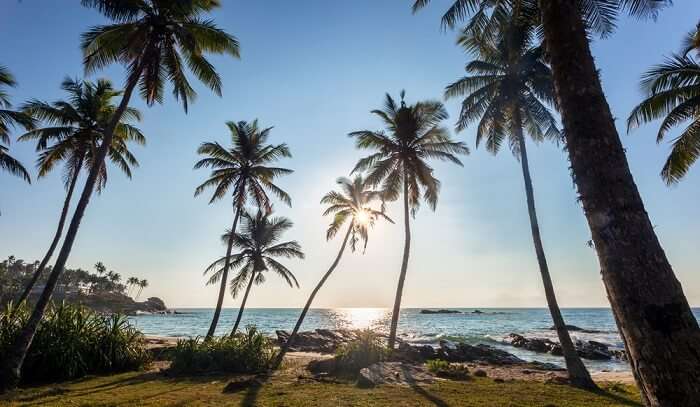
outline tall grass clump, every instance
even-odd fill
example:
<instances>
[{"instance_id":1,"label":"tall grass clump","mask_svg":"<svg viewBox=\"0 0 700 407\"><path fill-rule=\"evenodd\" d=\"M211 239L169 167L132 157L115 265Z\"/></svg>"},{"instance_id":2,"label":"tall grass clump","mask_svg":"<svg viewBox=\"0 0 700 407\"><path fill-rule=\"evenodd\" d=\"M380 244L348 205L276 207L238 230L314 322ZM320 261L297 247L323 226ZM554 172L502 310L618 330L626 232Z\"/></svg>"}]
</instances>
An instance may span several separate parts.
<instances>
[{"instance_id":1,"label":"tall grass clump","mask_svg":"<svg viewBox=\"0 0 700 407\"><path fill-rule=\"evenodd\" d=\"M338 348L335 355L336 363L336 369L342 373L357 374L360 370L373 364L387 359L388 353L386 346L378 335L370 330L363 330L358 335L356 340L349 342Z\"/></svg>"},{"instance_id":2,"label":"tall grass clump","mask_svg":"<svg viewBox=\"0 0 700 407\"><path fill-rule=\"evenodd\" d=\"M198 337L180 340L173 354L171 370L177 373L223 372L232 373L258 373L269 369L277 353L272 340L252 326L246 328L245 332L240 332L229 336L215 337L205 340Z\"/></svg>"},{"instance_id":3,"label":"tall grass clump","mask_svg":"<svg viewBox=\"0 0 700 407\"><path fill-rule=\"evenodd\" d=\"M23 381L27 383L73 379L89 374L108 373L142 369L150 362L150 357L146 349L143 335L130 324L126 316L122 315L104 316L82 306L62 303L50 305L45 314L34 338L23 366ZM0 314L0 354L7 352L19 330L26 324L30 314L30 307L8 304Z\"/></svg>"}]
</instances>

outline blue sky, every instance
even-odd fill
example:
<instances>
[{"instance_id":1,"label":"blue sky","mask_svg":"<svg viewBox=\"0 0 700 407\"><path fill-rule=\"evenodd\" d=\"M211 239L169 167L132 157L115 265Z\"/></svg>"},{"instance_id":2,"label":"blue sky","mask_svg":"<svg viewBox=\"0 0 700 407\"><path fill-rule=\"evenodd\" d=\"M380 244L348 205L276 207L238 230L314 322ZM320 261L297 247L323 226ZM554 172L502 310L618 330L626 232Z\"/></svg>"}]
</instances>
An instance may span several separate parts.
<instances>
[{"instance_id":1,"label":"blue sky","mask_svg":"<svg viewBox=\"0 0 700 407\"><path fill-rule=\"evenodd\" d=\"M287 261L303 287L292 290L271 275L266 285L254 288L249 304L254 307L299 307L334 257L341 241L324 241L328 220L321 217L320 197L335 186L335 177L346 175L363 152L355 150L347 132L381 126L368 110L381 106L385 91L396 95L405 87L408 101L441 97L444 86L461 76L468 57L454 45L454 32L441 33L438 20L448 1L438 1L415 17L410 12L410 2L392 0L343 2L227 1L213 16L218 24L241 41L242 60L213 57L225 85L222 99L196 85L199 96L187 115L169 94L164 105L148 108L138 99L131 104L145 113L141 126L149 145L132 149L142 164L131 181L113 170L105 193L92 199L68 265L86 268L99 261L125 276L138 276L152 282L144 294L160 296L171 306L214 306L216 288L204 286L203 268L225 251L217 238L233 219L228 201L208 206L206 197L193 198L193 190L208 173L192 170L201 141L229 141L225 121L259 119L262 125L275 126L270 142L288 142L294 157L280 163L296 172L278 182L292 195L293 208L277 205L278 212L296 222L286 238L299 240L307 255L306 261ZM444 182L436 213L424 206L415 219L410 263L403 306L546 306L531 240L519 163L505 149L497 157L474 147L474 131L470 128L454 136L468 143L473 153L464 159L464 168L436 162L436 175ZM700 2L682 1L662 13L656 23L623 19L613 38L594 42L593 49L636 181L656 230L692 305L700 305L700 255L697 244L700 167L696 166L681 184L668 189L657 176L670 146L655 144L655 123L627 135L623 122L640 97L639 74L679 47L680 38L698 22ZM59 85L64 76L82 76L79 35L90 26L106 22L96 11L80 7L78 2L6 1L0 16L0 63L13 71L20 86L11 93L16 105L32 97L52 101L62 97ZM608 306L594 250L585 245L590 236L569 175L567 159L560 147L546 144L528 147L543 240L561 306ZM28 185L4 173L0 174L0 258L12 254L26 260L40 259L52 237L64 195L59 172ZM380 307L392 305L401 259L403 232L399 225L379 225L372 234L366 255L347 255L315 301L318 307ZM10 153L30 167L37 158L31 144L13 142ZM121 86L124 75L121 66L113 66L91 78L108 77ZM452 117L445 124L451 127L458 112L458 100L446 104ZM390 205L391 216L400 219L400 206ZM225 306L236 306L238 302L227 296Z\"/></svg>"}]
</instances>

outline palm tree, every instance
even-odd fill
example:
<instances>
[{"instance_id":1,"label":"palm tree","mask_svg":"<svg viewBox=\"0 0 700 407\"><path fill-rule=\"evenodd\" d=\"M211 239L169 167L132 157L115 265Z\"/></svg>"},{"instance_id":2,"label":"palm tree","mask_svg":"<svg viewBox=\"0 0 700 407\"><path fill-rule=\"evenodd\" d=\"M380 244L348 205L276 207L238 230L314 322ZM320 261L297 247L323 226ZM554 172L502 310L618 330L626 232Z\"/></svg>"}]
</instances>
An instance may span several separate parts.
<instances>
[{"instance_id":1,"label":"palm tree","mask_svg":"<svg viewBox=\"0 0 700 407\"><path fill-rule=\"evenodd\" d=\"M698 53L700 57L700 21L696 26L694 30L692 30L684 37L682 45L682 51L685 56L694 50Z\"/></svg>"},{"instance_id":2,"label":"palm tree","mask_svg":"<svg viewBox=\"0 0 700 407\"><path fill-rule=\"evenodd\" d=\"M288 194L274 184L275 178L292 173L292 170L267 166L283 157L292 157L287 144L271 145L266 142L273 127L260 129L256 119L251 123L241 121L237 123L230 121L226 123L229 128L232 146L228 149L216 142L205 142L198 148L198 154L207 156L196 163L195 168L213 168L210 177L195 189L195 197L209 188L214 188L214 192L209 202L210 204L222 198L232 189L234 218L226 254L223 258L225 262L221 277L216 309L206 337L211 339L216 329L222 308L230 264L227 263L231 257L238 220L247 202L251 200L258 208L262 208L269 214L272 210L272 205L268 192L274 195L291 207L291 200Z\"/></svg>"},{"instance_id":3,"label":"palm tree","mask_svg":"<svg viewBox=\"0 0 700 407\"><path fill-rule=\"evenodd\" d=\"M357 148L378 150L369 156L360 160L352 172L358 172L369 170L366 180L370 185L381 185L387 200L397 200L403 191L405 239L402 263L393 310L388 345L390 350L394 348L403 288L408 265L411 238L409 220L409 211L414 217L419 207L421 196L434 211L437 203L440 181L434 177L432 169L425 160L434 159L452 162L461 166L461 162L455 155L469 153L468 148L461 142L454 142L450 138L447 130L438 124L449 116L441 102L433 101L422 101L408 107L404 102L405 92L401 91L400 107L388 93L384 108L380 110L373 110L372 113L380 117L389 131L388 135L381 132L365 130L353 132L348 135L355 138Z\"/></svg>"},{"instance_id":4,"label":"palm tree","mask_svg":"<svg viewBox=\"0 0 700 407\"><path fill-rule=\"evenodd\" d=\"M148 281L145 279L141 279L143 280L139 280L137 284L139 288L138 292L136 296L136 300L138 300L144 288L148 287Z\"/></svg>"},{"instance_id":5,"label":"palm tree","mask_svg":"<svg viewBox=\"0 0 700 407\"><path fill-rule=\"evenodd\" d=\"M127 280L128 291L127 294L129 297L131 294L131 290L135 287L140 283L140 280L138 278L134 277L129 277Z\"/></svg>"},{"instance_id":6,"label":"palm tree","mask_svg":"<svg viewBox=\"0 0 700 407\"><path fill-rule=\"evenodd\" d=\"M104 132L102 141L96 152L94 161L67 231L64 242L45 286L26 325L21 329L8 351L0 371L0 388L15 388L20 378L21 368L28 349L58 280L69 256L81 222L98 178L100 170L114 138L114 131L126 110L134 90L138 84L140 94L149 105L163 100L164 82L168 81L172 84L174 97L181 101L186 112L189 101L196 96L185 75L185 64L193 74L217 94L221 94L221 80L213 65L205 58L205 53L226 54L238 57L239 49L237 40L216 26L212 20L201 17L220 5L217 0L187 0L167 2L154 0L126 1L116 0L81 0L82 5L96 8L115 23L94 27L83 35L82 47L86 72L91 73L113 63L121 63L127 67L127 79L122 99Z\"/></svg>"},{"instance_id":7,"label":"palm tree","mask_svg":"<svg viewBox=\"0 0 700 407\"><path fill-rule=\"evenodd\" d=\"M362 243L363 253L367 246L369 229L374 226L376 220L381 218L394 223L384 212L383 195L380 191L373 190L361 175L356 175L353 180L344 177L338 178L337 182L341 187L342 192L332 191L326 194L321 200L322 204L329 205L323 213L324 217L333 214L333 220L326 231L326 239L330 240L335 237L342 226L349 220L349 224L339 251L334 261L313 290L307 301L291 334L278 355L274 364L275 368L279 366L289 348L293 345L296 336L315 297L337 266L349 240L351 251L355 252L358 243ZM382 201L381 210L375 210L371 205L376 201Z\"/></svg>"},{"instance_id":8,"label":"palm tree","mask_svg":"<svg viewBox=\"0 0 700 407\"><path fill-rule=\"evenodd\" d=\"M39 179L47 175L62 161L64 185L67 191L56 231L50 246L18 300L18 304L25 300L44 271L60 240L78 177L83 169L88 170L92 167L97 149L101 141L104 129L108 126L116 107L111 100L122 93L114 89L108 80L100 79L96 83L66 78L60 86L68 95L67 100L61 100L51 103L33 100L23 105L22 109L37 119L45 122L46 126L29 131L20 137L21 141L37 140L36 151L42 151L37 162ZM141 145L145 145L145 138L139 129L127 122L141 120L140 112L133 108L127 108L116 128L108 158L131 179L131 167L137 167L139 163L128 149L127 143L131 141ZM107 166L102 164L96 187L99 194L104 188L107 181Z\"/></svg>"},{"instance_id":9,"label":"palm tree","mask_svg":"<svg viewBox=\"0 0 700 407\"><path fill-rule=\"evenodd\" d=\"M643 124L659 119L663 119L657 134L657 143L662 143L671 129L685 122L691 122L678 137L673 140L673 146L661 172L662 179L669 185L677 183L684 177L700 155L700 86L700 65L690 56L674 55L662 64L654 67L643 75L642 86L646 90L647 98L634 108L627 121L629 131Z\"/></svg>"},{"instance_id":10,"label":"palm tree","mask_svg":"<svg viewBox=\"0 0 700 407\"><path fill-rule=\"evenodd\" d=\"M19 112L11 110L12 106L9 96L3 88L16 86L16 81L6 67L0 65L0 169L4 170L25 180L26 182L31 184L31 177L27 171L20 162L7 153L8 149L4 144L10 144L10 138L9 134L10 128L18 125L23 127L28 130L34 127L34 121L32 117L23 112Z\"/></svg>"},{"instance_id":11,"label":"palm tree","mask_svg":"<svg viewBox=\"0 0 700 407\"><path fill-rule=\"evenodd\" d=\"M254 283L260 285L266 281L264 272L271 271L275 272L287 282L290 287L300 287L292 272L274 258L276 257L295 258L303 259L304 255L299 244L295 241L279 242L284 232L290 229L293 225L291 221L284 217L271 217L270 213L258 209L257 214L253 215L243 210L241 214L243 224L241 233L234 233L229 229L222 237L222 241L226 244L233 242L234 247L241 249L239 253L218 259L205 270L205 274L212 272L208 284L215 284L222 280L227 270L227 266L239 272L230 282L230 291L235 299L242 288L246 287L237 318L230 335L236 334L251 288Z\"/></svg>"},{"instance_id":12,"label":"palm tree","mask_svg":"<svg viewBox=\"0 0 700 407\"><path fill-rule=\"evenodd\" d=\"M621 336L625 344L638 386L647 405L654 406L694 405L700 398L700 390L696 378L700 365L700 329L679 283L657 237L633 178L610 109L603 92L599 75L590 48L590 33L597 32L607 36L614 30L617 16L623 12L639 18L655 17L671 0L519 0L513 4L535 11L546 46L565 132L566 148L571 165L571 170L592 235L592 240L598 254L602 277ZM508 0L456 0L443 18L443 26L450 27L472 15L469 26L480 26L479 12L493 10L492 5ZM414 10L424 6L431 0L415 0Z\"/></svg>"},{"instance_id":13,"label":"palm tree","mask_svg":"<svg viewBox=\"0 0 700 407\"><path fill-rule=\"evenodd\" d=\"M457 132L465 129L468 124L478 121L476 136L476 146L484 141L489 152L496 154L506 138L513 153L521 164L534 246L545 290L547 302L560 342L571 382L580 387L597 388L578 355L570 336L558 305L541 239L526 148L525 131L536 143L545 139L558 140L561 136L553 116L543 102L552 105L556 104L550 68L543 62L541 46L533 46L532 32L514 24L510 29L506 29L498 43L476 39L471 31L466 31L458 40L468 52L476 49L477 59L468 63L466 67L468 74L446 88L445 98L464 97L460 117L457 123Z\"/></svg>"}]
</instances>

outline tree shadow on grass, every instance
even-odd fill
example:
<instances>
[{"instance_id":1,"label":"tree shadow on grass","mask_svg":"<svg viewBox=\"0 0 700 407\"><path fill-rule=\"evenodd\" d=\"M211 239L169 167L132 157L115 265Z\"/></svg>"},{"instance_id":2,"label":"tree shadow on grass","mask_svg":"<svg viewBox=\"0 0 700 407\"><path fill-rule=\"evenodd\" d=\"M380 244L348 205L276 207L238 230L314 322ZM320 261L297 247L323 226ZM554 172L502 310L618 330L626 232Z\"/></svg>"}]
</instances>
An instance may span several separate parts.
<instances>
[{"instance_id":1,"label":"tree shadow on grass","mask_svg":"<svg viewBox=\"0 0 700 407\"><path fill-rule=\"evenodd\" d=\"M407 369L403 364L401 368L406 381L413 391L420 395L433 404L438 407L450 407L450 405L440 398L419 385L411 374L410 369Z\"/></svg>"},{"instance_id":2,"label":"tree shadow on grass","mask_svg":"<svg viewBox=\"0 0 700 407\"><path fill-rule=\"evenodd\" d=\"M612 391L600 388L596 390L590 390L591 393L603 397L620 404L620 405L638 407L644 407L644 405L640 402L633 401L628 398L619 395L612 392Z\"/></svg>"}]
</instances>

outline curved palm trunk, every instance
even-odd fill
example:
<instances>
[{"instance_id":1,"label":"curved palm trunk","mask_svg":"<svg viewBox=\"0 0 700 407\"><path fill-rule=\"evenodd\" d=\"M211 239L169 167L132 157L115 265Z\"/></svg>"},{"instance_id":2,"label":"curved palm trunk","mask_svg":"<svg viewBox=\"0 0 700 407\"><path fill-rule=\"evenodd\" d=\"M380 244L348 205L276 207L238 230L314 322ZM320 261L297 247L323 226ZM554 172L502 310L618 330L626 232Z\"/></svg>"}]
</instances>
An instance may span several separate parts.
<instances>
[{"instance_id":1,"label":"curved palm trunk","mask_svg":"<svg viewBox=\"0 0 700 407\"><path fill-rule=\"evenodd\" d=\"M230 266L230 259L232 252L233 240L240 214L241 209L238 207L235 213L232 227L228 242L225 262L224 269L222 274L220 288L217 301L217 304L211 324L206 336L204 340L210 339L214 335L220 316L222 308L224 296L226 291L226 285L228 281L228 274Z\"/></svg>"},{"instance_id":2,"label":"curved palm trunk","mask_svg":"<svg viewBox=\"0 0 700 407\"><path fill-rule=\"evenodd\" d=\"M657 238L629 169L624 150L615 127L613 117L605 99L581 18L575 2L568 0L540 0L542 20L565 130L567 148L573 174L599 259L601 273L618 327L629 354L629 359L639 388L647 405L656 407L697 405L700 395L700 329L679 283Z\"/></svg>"},{"instance_id":3,"label":"curved palm trunk","mask_svg":"<svg viewBox=\"0 0 700 407\"><path fill-rule=\"evenodd\" d=\"M234 335L236 332L242 318L243 312L245 308L246 302L255 279L256 272L254 271L251 276L249 283L247 287L239 309L238 315L230 335Z\"/></svg>"},{"instance_id":4,"label":"curved palm trunk","mask_svg":"<svg viewBox=\"0 0 700 407\"><path fill-rule=\"evenodd\" d=\"M343 254L354 223L351 223L347 231L340 249L334 261L312 292L304 307L296 324L290 336L278 355L273 365L273 369L278 368L289 348L292 346L297 334L314 299L318 292L325 283L337 266Z\"/></svg>"},{"instance_id":5,"label":"curved palm trunk","mask_svg":"<svg viewBox=\"0 0 700 407\"><path fill-rule=\"evenodd\" d=\"M521 158L521 163L525 187L527 204L535 251L544 286L545 294L548 306L560 343L571 383L578 387L593 389L597 388L585 366L578 355L567 328L559 307L553 287L540 234L534 199L534 194L527 156L526 145L519 118L517 112L514 118Z\"/></svg>"},{"instance_id":6,"label":"curved palm trunk","mask_svg":"<svg viewBox=\"0 0 700 407\"><path fill-rule=\"evenodd\" d=\"M401 269L392 313L392 317L388 342L388 348L393 351L396 340L398 322L401 304L403 288L407 271L410 249L411 234L410 233L410 219L408 199L408 183L406 174L404 173L403 181L404 209L405 243Z\"/></svg>"},{"instance_id":7,"label":"curved palm trunk","mask_svg":"<svg viewBox=\"0 0 700 407\"><path fill-rule=\"evenodd\" d=\"M47 280L46 286L40 296L26 325L21 329L3 360L0 369L0 391L15 388L20 380L22 366L27 353L40 322L69 256L86 209L94 190L99 173L112 142L115 128L127 107L132 94L144 65L143 61L137 68L134 75L130 77L120 103L116 110L112 119L104 133L103 139L87 178L86 183L79 200L68 228L64 242L59 253L55 264Z\"/></svg>"},{"instance_id":8,"label":"curved palm trunk","mask_svg":"<svg viewBox=\"0 0 700 407\"><path fill-rule=\"evenodd\" d=\"M38 280L43 273L59 242L61 237L67 216L75 186L82 166L82 159L81 159L71 179L64 202L56 232L49 248L31 279L25 288L18 300L17 303L20 304L26 300Z\"/></svg>"}]
</instances>

